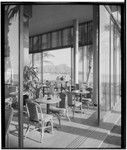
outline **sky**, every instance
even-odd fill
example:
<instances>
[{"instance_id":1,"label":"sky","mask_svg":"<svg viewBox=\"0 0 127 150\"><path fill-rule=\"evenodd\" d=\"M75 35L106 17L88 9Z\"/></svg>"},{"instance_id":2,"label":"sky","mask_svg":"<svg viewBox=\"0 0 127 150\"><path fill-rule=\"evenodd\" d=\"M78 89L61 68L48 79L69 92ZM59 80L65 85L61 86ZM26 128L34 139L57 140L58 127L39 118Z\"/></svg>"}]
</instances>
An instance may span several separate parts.
<instances>
[{"instance_id":1,"label":"sky","mask_svg":"<svg viewBox=\"0 0 127 150\"><path fill-rule=\"evenodd\" d=\"M70 67L71 67L71 48L64 48L66 49L61 49L49 51L50 53L51 54L55 56L53 58L52 56L44 60L47 60L52 61L54 65L65 64Z\"/></svg>"}]
</instances>

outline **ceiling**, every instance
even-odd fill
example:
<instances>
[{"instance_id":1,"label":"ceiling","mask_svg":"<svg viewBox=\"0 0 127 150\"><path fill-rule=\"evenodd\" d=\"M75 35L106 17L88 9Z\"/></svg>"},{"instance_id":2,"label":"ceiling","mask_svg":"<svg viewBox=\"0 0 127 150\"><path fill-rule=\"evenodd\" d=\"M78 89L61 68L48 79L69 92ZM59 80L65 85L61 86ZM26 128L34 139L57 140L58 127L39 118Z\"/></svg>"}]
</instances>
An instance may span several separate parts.
<instances>
[{"instance_id":1,"label":"ceiling","mask_svg":"<svg viewBox=\"0 0 127 150\"><path fill-rule=\"evenodd\" d=\"M78 18L79 22L82 22L94 19L93 18L93 6L91 5L74 5L70 4L72 5L32 5L32 17L30 20L30 35L34 35L50 31L65 27L73 24L73 20Z\"/></svg>"}]
</instances>

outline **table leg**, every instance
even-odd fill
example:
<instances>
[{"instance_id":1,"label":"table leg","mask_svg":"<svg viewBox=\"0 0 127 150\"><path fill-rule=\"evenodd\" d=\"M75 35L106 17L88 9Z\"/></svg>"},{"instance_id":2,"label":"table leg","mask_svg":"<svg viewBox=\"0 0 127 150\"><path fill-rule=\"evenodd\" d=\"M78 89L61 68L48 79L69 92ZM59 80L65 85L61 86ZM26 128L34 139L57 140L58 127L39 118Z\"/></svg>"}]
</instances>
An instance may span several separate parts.
<instances>
[{"instance_id":1,"label":"table leg","mask_svg":"<svg viewBox=\"0 0 127 150\"><path fill-rule=\"evenodd\" d=\"M82 103L82 94L80 94L80 102ZM81 106L81 114L82 112L82 105Z\"/></svg>"},{"instance_id":2,"label":"table leg","mask_svg":"<svg viewBox=\"0 0 127 150\"><path fill-rule=\"evenodd\" d=\"M49 114L49 104L47 104L47 114Z\"/></svg>"},{"instance_id":3,"label":"table leg","mask_svg":"<svg viewBox=\"0 0 127 150\"><path fill-rule=\"evenodd\" d=\"M82 94L80 94L80 102L82 102Z\"/></svg>"},{"instance_id":4,"label":"table leg","mask_svg":"<svg viewBox=\"0 0 127 150\"><path fill-rule=\"evenodd\" d=\"M43 98L44 96L44 91L45 91L43 86Z\"/></svg>"}]
</instances>

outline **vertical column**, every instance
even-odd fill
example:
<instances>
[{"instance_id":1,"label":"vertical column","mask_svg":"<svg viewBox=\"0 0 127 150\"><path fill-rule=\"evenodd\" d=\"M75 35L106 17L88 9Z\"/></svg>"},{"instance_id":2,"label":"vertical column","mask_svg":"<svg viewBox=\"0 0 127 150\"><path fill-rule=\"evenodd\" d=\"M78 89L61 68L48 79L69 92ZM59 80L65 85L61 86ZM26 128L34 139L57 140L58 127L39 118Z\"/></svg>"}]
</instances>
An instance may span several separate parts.
<instances>
[{"instance_id":1,"label":"vertical column","mask_svg":"<svg viewBox=\"0 0 127 150\"><path fill-rule=\"evenodd\" d=\"M112 63L111 58L112 54L111 49L112 49L111 44L111 16L110 18L110 28L109 41L109 110L111 110L111 87L112 89L111 85L112 87L111 80L111 67L112 69L111 64Z\"/></svg>"},{"instance_id":2,"label":"vertical column","mask_svg":"<svg viewBox=\"0 0 127 150\"><path fill-rule=\"evenodd\" d=\"M99 33L98 34L99 30L99 20L98 22L99 16L99 6L97 5L93 5L93 102L98 104L98 110L97 114L98 122L99 125L100 115L99 100L99 48L98 41L99 41L98 37Z\"/></svg>"},{"instance_id":3,"label":"vertical column","mask_svg":"<svg viewBox=\"0 0 127 150\"><path fill-rule=\"evenodd\" d=\"M74 85L75 83L74 79L75 81L75 70L74 65L75 67L74 62L75 62L74 55L75 57L74 53L74 50L75 49L71 48L71 85Z\"/></svg>"},{"instance_id":4,"label":"vertical column","mask_svg":"<svg viewBox=\"0 0 127 150\"><path fill-rule=\"evenodd\" d=\"M29 56L29 20L32 16L32 6L30 5L24 5L23 8L23 30L24 40L23 38L24 46L24 66L27 65L31 64L30 63Z\"/></svg>"},{"instance_id":5,"label":"vertical column","mask_svg":"<svg viewBox=\"0 0 127 150\"><path fill-rule=\"evenodd\" d=\"M84 75L85 77L84 66L85 66L84 61L84 47L82 47L82 82L86 81L85 80Z\"/></svg>"},{"instance_id":6,"label":"vertical column","mask_svg":"<svg viewBox=\"0 0 127 150\"><path fill-rule=\"evenodd\" d=\"M23 16L23 27L24 41L23 39L24 45L24 66L27 65L27 67L30 63L29 56L29 18L27 16Z\"/></svg>"},{"instance_id":7,"label":"vertical column","mask_svg":"<svg viewBox=\"0 0 127 150\"><path fill-rule=\"evenodd\" d=\"M117 49L116 45L117 47L116 34L116 26L114 26L113 40L113 47L114 45L113 50L113 92L114 96L113 103L113 108L115 106L116 98L116 79L117 71L116 73L117 68L116 55Z\"/></svg>"},{"instance_id":8,"label":"vertical column","mask_svg":"<svg viewBox=\"0 0 127 150\"><path fill-rule=\"evenodd\" d=\"M74 25L74 56L75 60L74 61L75 69L75 73L74 71L75 77L74 78L75 84L78 84L78 53L79 41L78 43L79 39L79 35L78 37L79 32L78 25L78 20L77 19L73 21Z\"/></svg>"},{"instance_id":9,"label":"vertical column","mask_svg":"<svg viewBox=\"0 0 127 150\"><path fill-rule=\"evenodd\" d=\"M87 78L88 70L88 63L87 58L88 60L87 55L87 46L85 46L83 50L84 50L84 57L83 55L84 59L84 62L83 60L84 66L83 70L84 74L84 81L87 82Z\"/></svg>"},{"instance_id":10,"label":"vertical column","mask_svg":"<svg viewBox=\"0 0 127 150\"><path fill-rule=\"evenodd\" d=\"M19 133L18 137L19 135L18 141L19 139L18 144L19 142L19 148L23 148L23 70L24 62L23 64L24 60L24 45L23 38L24 40L23 29L23 7L21 4L20 9L20 15L19 19L20 29L19 27L20 32L20 36L19 37L20 41L19 46L19 101L18 99L19 107L19 111L18 116L19 114L18 118L19 124L19 132L17 133Z\"/></svg>"},{"instance_id":11,"label":"vertical column","mask_svg":"<svg viewBox=\"0 0 127 150\"><path fill-rule=\"evenodd\" d=\"M41 82L43 82L43 51L41 54Z\"/></svg>"},{"instance_id":12,"label":"vertical column","mask_svg":"<svg viewBox=\"0 0 127 150\"><path fill-rule=\"evenodd\" d=\"M23 70L24 64L26 64L29 62L24 62L24 51L27 56L28 56L28 52L29 48L28 50L29 40L28 41L29 37L29 22L26 27L25 29L25 19L30 18L31 16L32 11L31 6L24 7L26 6L21 5L19 11L19 90L18 99L19 97L18 101L19 107L18 120L19 126L18 131L19 129L18 135L19 139L18 137L19 148L23 148ZM26 18L23 16L26 15ZM27 48L24 47L26 46ZM25 35L25 39L24 37Z\"/></svg>"}]
</instances>

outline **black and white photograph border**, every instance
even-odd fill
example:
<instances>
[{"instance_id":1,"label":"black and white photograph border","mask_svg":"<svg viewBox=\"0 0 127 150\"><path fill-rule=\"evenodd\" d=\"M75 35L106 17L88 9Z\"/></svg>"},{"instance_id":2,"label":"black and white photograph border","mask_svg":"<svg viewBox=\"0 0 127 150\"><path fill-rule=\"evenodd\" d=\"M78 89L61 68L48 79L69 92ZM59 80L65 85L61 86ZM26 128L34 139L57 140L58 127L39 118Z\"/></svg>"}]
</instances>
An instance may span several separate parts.
<instances>
[{"instance_id":1,"label":"black and white photograph border","mask_svg":"<svg viewBox=\"0 0 127 150\"><path fill-rule=\"evenodd\" d=\"M1 121L1 149L126 149L126 4L124 0L111 0L105 1L101 0L95 1L91 0L87 1L56 1L45 1L1 1L1 50L0 54L1 62L1 111L0 115Z\"/></svg>"}]
</instances>

